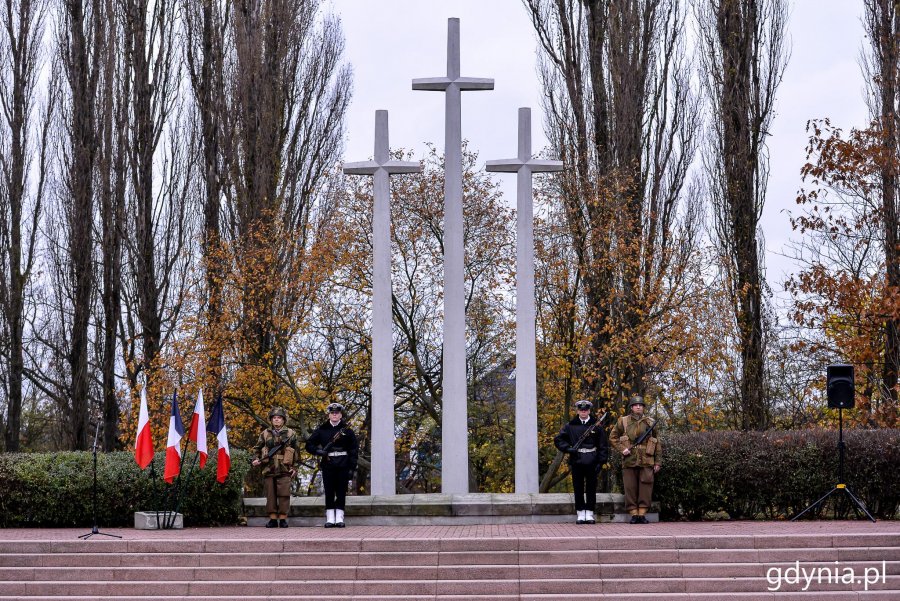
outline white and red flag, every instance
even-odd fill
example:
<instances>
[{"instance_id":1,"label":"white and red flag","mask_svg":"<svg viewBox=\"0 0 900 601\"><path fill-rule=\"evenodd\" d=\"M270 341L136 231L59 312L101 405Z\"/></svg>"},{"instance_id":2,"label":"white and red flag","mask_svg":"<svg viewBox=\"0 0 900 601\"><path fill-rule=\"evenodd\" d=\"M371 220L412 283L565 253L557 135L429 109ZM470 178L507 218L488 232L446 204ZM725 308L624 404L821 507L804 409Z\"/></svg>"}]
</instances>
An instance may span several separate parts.
<instances>
[{"instance_id":1,"label":"white and red flag","mask_svg":"<svg viewBox=\"0 0 900 601\"><path fill-rule=\"evenodd\" d=\"M188 439L196 443L196 447L200 457L200 468L205 467L208 455L207 446L207 430L206 426L204 405L202 389L199 390L197 398L192 416L188 435Z\"/></svg>"},{"instance_id":2,"label":"white and red flag","mask_svg":"<svg viewBox=\"0 0 900 601\"><path fill-rule=\"evenodd\" d=\"M207 427L208 431L216 434L218 444L217 459L217 481L224 484L230 469L230 450L227 435L227 428L225 422L222 398L220 393L212 409L210 418Z\"/></svg>"},{"instance_id":3,"label":"white and red flag","mask_svg":"<svg viewBox=\"0 0 900 601\"><path fill-rule=\"evenodd\" d=\"M139 417L135 447L135 459L137 463L142 470L146 468L152 461L154 453L152 437L150 425L146 391L146 382L142 387L140 394L140 404Z\"/></svg>"},{"instance_id":4,"label":"white and red flag","mask_svg":"<svg viewBox=\"0 0 900 601\"><path fill-rule=\"evenodd\" d=\"M171 484L175 478L180 473L182 456L180 443L184 433L184 427L178 410L177 393L173 393L167 443L164 476L166 482Z\"/></svg>"}]
</instances>

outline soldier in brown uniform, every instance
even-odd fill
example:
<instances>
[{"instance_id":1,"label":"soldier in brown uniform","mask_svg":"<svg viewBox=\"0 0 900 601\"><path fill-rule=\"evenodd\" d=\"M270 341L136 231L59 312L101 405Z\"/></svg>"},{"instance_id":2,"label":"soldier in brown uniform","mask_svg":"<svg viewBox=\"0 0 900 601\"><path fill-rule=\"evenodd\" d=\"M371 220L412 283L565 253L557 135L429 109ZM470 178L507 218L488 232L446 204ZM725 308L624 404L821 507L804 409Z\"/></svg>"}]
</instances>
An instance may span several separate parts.
<instances>
[{"instance_id":1,"label":"soldier in brown uniform","mask_svg":"<svg viewBox=\"0 0 900 601\"><path fill-rule=\"evenodd\" d=\"M272 426L261 433L254 448L255 456L252 462L253 466L263 465L264 487L267 500L266 510L270 518L266 526L268 528L288 528L287 518L290 504L291 484L297 472L296 467L299 461L298 437L292 429L286 427L287 415L283 408L273 408L268 416Z\"/></svg>"},{"instance_id":2,"label":"soldier in brown uniform","mask_svg":"<svg viewBox=\"0 0 900 601\"><path fill-rule=\"evenodd\" d=\"M650 508L655 474L660 470L662 457L662 447L656 435L654 419L644 415L645 403L642 397L634 396L629 405L630 413L619 418L612 435L612 445L623 455L622 470L623 485L626 499L626 508L631 516L630 524L648 524L645 515ZM649 429L655 430L645 435Z\"/></svg>"}]
</instances>

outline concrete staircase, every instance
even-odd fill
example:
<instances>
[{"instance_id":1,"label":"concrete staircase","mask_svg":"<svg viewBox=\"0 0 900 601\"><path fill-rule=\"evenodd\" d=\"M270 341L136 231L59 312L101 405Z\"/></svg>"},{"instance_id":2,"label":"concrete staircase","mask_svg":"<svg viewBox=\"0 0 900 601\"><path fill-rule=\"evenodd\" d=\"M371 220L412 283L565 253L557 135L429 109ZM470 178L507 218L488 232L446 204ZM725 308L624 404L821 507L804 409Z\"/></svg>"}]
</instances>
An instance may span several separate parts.
<instances>
[{"instance_id":1,"label":"concrete staircase","mask_svg":"<svg viewBox=\"0 0 900 601\"><path fill-rule=\"evenodd\" d=\"M499 529L398 528L296 529L282 530L230 529L228 538L217 538L217 529L156 534L159 538L131 540L136 531L122 530L127 539L57 540L4 540L0 530L0 601L49 599L119 601L136 600L277 601L384 601L443 600L476 601L551 600L670 601L713 600L892 601L900 600L900 532L857 532L766 534L690 534L691 524L644 526L603 525L521 529L514 537ZM854 569L854 583L827 577L823 570L808 587L802 577L796 585L787 570L798 567L810 574L821 568L848 579L847 569ZM776 570L788 579L774 592Z\"/></svg>"}]
</instances>

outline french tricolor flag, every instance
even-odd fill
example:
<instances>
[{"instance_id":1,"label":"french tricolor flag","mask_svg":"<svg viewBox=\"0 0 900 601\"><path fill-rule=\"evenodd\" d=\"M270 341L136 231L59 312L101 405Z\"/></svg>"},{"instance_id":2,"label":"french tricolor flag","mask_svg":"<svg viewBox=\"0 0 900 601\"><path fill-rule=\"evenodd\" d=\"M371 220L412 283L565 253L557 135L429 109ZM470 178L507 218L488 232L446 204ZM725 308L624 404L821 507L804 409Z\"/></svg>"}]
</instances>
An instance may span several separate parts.
<instances>
[{"instance_id":1,"label":"french tricolor flag","mask_svg":"<svg viewBox=\"0 0 900 601\"><path fill-rule=\"evenodd\" d=\"M137 463L142 470L146 468L152 461L154 453L153 444L150 425L146 391L146 383L142 387L140 395L140 403L139 418L135 448L135 459Z\"/></svg>"},{"instance_id":2,"label":"french tricolor flag","mask_svg":"<svg viewBox=\"0 0 900 601\"><path fill-rule=\"evenodd\" d=\"M180 444L181 440L184 435L184 427L178 410L177 393L173 393L167 443L164 476L166 482L171 484L176 476L180 473L182 455Z\"/></svg>"},{"instance_id":3,"label":"french tricolor flag","mask_svg":"<svg viewBox=\"0 0 900 601\"><path fill-rule=\"evenodd\" d=\"M217 481L224 484L230 469L230 450L227 435L227 428L225 423L223 406L221 394L217 398L216 402L213 407L207 427L208 431L216 434L218 444L217 461Z\"/></svg>"},{"instance_id":4,"label":"french tricolor flag","mask_svg":"<svg viewBox=\"0 0 900 601\"><path fill-rule=\"evenodd\" d=\"M203 396L202 389L199 390L193 414L191 418L191 422L188 435L188 439L196 443L196 447L200 457L199 461L201 469L205 467L208 455L207 446L207 434Z\"/></svg>"}]
</instances>

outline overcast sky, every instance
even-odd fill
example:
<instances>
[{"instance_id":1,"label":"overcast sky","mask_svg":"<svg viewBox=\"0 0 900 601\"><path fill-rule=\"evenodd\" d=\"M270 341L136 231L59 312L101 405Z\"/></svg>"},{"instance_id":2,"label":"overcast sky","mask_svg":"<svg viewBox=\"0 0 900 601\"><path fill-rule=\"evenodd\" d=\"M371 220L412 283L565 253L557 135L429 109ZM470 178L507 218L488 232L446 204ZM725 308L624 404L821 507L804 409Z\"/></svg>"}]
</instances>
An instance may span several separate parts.
<instances>
[{"instance_id":1,"label":"overcast sky","mask_svg":"<svg viewBox=\"0 0 900 601\"><path fill-rule=\"evenodd\" d=\"M389 110L391 147L412 149L418 158L425 156L427 141L443 150L444 94L411 90L412 78L444 76L446 69L446 42L447 18L458 17L461 21L461 66L462 76L495 78L495 91L463 92L463 137L479 155L479 162L515 156L517 108L531 106L535 152L545 145L538 79L536 73L536 43L529 20L519 0L332 0L332 10L340 15L346 39L346 58L354 68L354 92L347 125L346 161L361 161L373 155L374 110ZM800 182L799 171L805 159L806 121L827 116L839 127L865 126L867 119L859 61L864 36L861 3L855 0L793 0L788 29L791 57L778 93L772 134L768 141L771 158L771 175L762 225L765 235L768 282L777 294L793 264L780 256L792 234L786 212L793 209ZM506 196L514 204L514 176L500 176Z\"/></svg>"}]
</instances>

